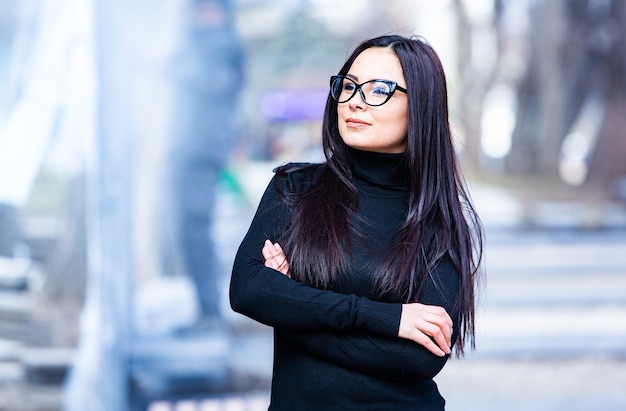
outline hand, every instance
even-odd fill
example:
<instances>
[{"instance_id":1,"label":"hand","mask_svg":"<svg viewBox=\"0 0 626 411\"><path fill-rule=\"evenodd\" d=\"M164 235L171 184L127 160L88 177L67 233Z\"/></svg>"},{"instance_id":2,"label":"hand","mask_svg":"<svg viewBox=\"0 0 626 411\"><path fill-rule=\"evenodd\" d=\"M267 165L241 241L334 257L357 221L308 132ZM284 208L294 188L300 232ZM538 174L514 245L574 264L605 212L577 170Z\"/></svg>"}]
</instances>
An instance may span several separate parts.
<instances>
[{"instance_id":1,"label":"hand","mask_svg":"<svg viewBox=\"0 0 626 411\"><path fill-rule=\"evenodd\" d=\"M264 246L262 250L262 254L265 259L264 265L267 267L272 268L291 278L289 263L288 262L284 252L281 247L278 243L272 243L269 239L265 241Z\"/></svg>"},{"instance_id":2,"label":"hand","mask_svg":"<svg viewBox=\"0 0 626 411\"><path fill-rule=\"evenodd\" d=\"M442 357L451 352L452 320L444 308L436 306L417 303L402 304L402 311L398 336L407 339L417 342L436 355Z\"/></svg>"}]
</instances>

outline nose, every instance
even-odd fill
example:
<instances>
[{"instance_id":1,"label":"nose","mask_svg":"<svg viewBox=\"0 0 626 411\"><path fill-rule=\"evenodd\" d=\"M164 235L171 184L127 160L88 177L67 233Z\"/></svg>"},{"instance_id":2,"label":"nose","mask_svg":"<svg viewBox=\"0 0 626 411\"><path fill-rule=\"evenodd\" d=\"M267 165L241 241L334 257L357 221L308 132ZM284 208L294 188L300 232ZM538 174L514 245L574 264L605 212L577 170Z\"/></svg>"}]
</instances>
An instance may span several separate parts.
<instances>
[{"instance_id":1,"label":"nose","mask_svg":"<svg viewBox=\"0 0 626 411\"><path fill-rule=\"evenodd\" d=\"M354 110L359 109L363 110L367 105L364 100L362 94L361 89L359 89L355 94L348 102L350 109Z\"/></svg>"}]
</instances>

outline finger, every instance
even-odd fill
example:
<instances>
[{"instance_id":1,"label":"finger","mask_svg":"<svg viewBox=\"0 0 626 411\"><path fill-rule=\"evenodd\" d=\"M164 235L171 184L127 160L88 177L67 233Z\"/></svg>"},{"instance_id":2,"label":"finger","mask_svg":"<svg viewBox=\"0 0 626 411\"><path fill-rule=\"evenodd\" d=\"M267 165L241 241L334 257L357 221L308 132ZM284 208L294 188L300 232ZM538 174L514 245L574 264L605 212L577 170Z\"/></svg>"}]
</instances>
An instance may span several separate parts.
<instances>
[{"instance_id":1,"label":"finger","mask_svg":"<svg viewBox=\"0 0 626 411\"><path fill-rule=\"evenodd\" d=\"M278 260L286 260L286 256L284 252L278 243L274 243L272 246L272 249L274 257Z\"/></svg>"},{"instance_id":2,"label":"finger","mask_svg":"<svg viewBox=\"0 0 626 411\"><path fill-rule=\"evenodd\" d=\"M288 264L285 259L278 268L279 271L283 274L289 277L291 277L289 271L289 264Z\"/></svg>"},{"instance_id":3,"label":"finger","mask_svg":"<svg viewBox=\"0 0 626 411\"><path fill-rule=\"evenodd\" d=\"M448 355L450 353L451 345L452 330L447 323L444 324L439 326L439 335L437 339L436 338L437 342Z\"/></svg>"},{"instance_id":4,"label":"finger","mask_svg":"<svg viewBox=\"0 0 626 411\"><path fill-rule=\"evenodd\" d=\"M276 250L275 246L268 240L266 240L262 249L262 253L265 258L268 259L272 259L280 255L282 251Z\"/></svg>"},{"instance_id":5,"label":"finger","mask_svg":"<svg viewBox=\"0 0 626 411\"><path fill-rule=\"evenodd\" d=\"M277 262L279 268L283 268L286 264L288 266L287 260L286 256L279 243L272 244L273 253L272 251L273 257Z\"/></svg>"},{"instance_id":6,"label":"finger","mask_svg":"<svg viewBox=\"0 0 626 411\"><path fill-rule=\"evenodd\" d=\"M274 243L273 245L276 252L282 254L280 255L285 256L285 254L282 248L279 243Z\"/></svg>"},{"instance_id":7,"label":"finger","mask_svg":"<svg viewBox=\"0 0 626 411\"><path fill-rule=\"evenodd\" d=\"M276 247L276 244L272 244L268 239L265 244L263 249L264 251L264 256L269 259L269 258L279 260L285 257L284 253L280 247Z\"/></svg>"},{"instance_id":8,"label":"finger","mask_svg":"<svg viewBox=\"0 0 626 411\"><path fill-rule=\"evenodd\" d=\"M265 260L264 263L265 266L271 268L276 269L279 265L279 263L274 256L271 251L268 247L264 247L262 251L263 256Z\"/></svg>"},{"instance_id":9,"label":"finger","mask_svg":"<svg viewBox=\"0 0 626 411\"><path fill-rule=\"evenodd\" d=\"M282 270L284 268L288 267L288 263L286 259L286 258L282 257L284 258L277 258L278 263L278 267Z\"/></svg>"},{"instance_id":10,"label":"finger","mask_svg":"<svg viewBox=\"0 0 626 411\"><path fill-rule=\"evenodd\" d=\"M290 278L291 278L290 267L290 266L286 258L285 257L282 261L280 266L279 269L283 274Z\"/></svg>"},{"instance_id":11,"label":"finger","mask_svg":"<svg viewBox=\"0 0 626 411\"><path fill-rule=\"evenodd\" d=\"M451 339L453 332L453 323L451 318L447 312L443 307L433 306L428 306L428 311L432 314L426 320L439 326L444 335L449 347L451 344Z\"/></svg>"},{"instance_id":12,"label":"finger","mask_svg":"<svg viewBox=\"0 0 626 411\"><path fill-rule=\"evenodd\" d=\"M266 265L269 261L271 261L273 257L273 256L271 251L268 245L266 243L262 249L262 254L265 260Z\"/></svg>"},{"instance_id":13,"label":"finger","mask_svg":"<svg viewBox=\"0 0 626 411\"><path fill-rule=\"evenodd\" d=\"M443 358L446 354L437 344L433 342L433 340L426 335L422 333L418 333L418 334L414 340L435 355Z\"/></svg>"},{"instance_id":14,"label":"finger","mask_svg":"<svg viewBox=\"0 0 626 411\"><path fill-rule=\"evenodd\" d=\"M451 340L453 329L450 322L446 321L440 317L436 316L432 316L425 319L428 322L432 324L438 328L433 330L434 333L441 333L441 334L446 342L446 344L449 348L451 345Z\"/></svg>"},{"instance_id":15,"label":"finger","mask_svg":"<svg viewBox=\"0 0 626 411\"><path fill-rule=\"evenodd\" d=\"M438 306L425 306L427 311L436 316L440 317L449 327L453 327L453 322L450 316L446 310L442 307Z\"/></svg>"},{"instance_id":16,"label":"finger","mask_svg":"<svg viewBox=\"0 0 626 411\"><path fill-rule=\"evenodd\" d=\"M280 267L281 266L288 261L287 260L286 256L279 243L275 243L273 244L274 250L274 255L276 259L281 261Z\"/></svg>"},{"instance_id":17,"label":"finger","mask_svg":"<svg viewBox=\"0 0 626 411\"><path fill-rule=\"evenodd\" d=\"M451 353L450 352L450 347L449 340L444 332L444 329L449 330L445 325L443 329L436 324L428 323L422 328L422 332L428 336L432 337L432 339L441 350L447 354Z\"/></svg>"},{"instance_id":18,"label":"finger","mask_svg":"<svg viewBox=\"0 0 626 411\"><path fill-rule=\"evenodd\" d=\"M282 249L278 243L273 243L269 240L266 240L263 247L262 252L264 259L265 259L264 264L265 266L276 270L289 277L291 277L289 271L289 265L286 257Z\"/></svg>"}]
</instances>

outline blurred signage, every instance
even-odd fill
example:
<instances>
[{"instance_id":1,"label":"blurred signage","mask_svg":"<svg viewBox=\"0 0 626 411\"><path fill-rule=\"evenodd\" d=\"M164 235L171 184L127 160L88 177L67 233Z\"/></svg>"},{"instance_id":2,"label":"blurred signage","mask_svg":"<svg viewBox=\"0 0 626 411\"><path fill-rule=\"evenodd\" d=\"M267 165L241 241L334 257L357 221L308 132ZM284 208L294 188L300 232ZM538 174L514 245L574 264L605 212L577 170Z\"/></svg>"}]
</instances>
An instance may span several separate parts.
<instances>
[{"instance_id":1,"label":"blurred signage","mask_svg":"<svg viewBox=\"0 0 626 411\"><path fill-rule=\"evenodd\" d=\"M261 99L261 111L264 117L272 121L322 120L325 106L328 95L328 90L308 89L310 90L286 90L272 91L265 94Z\"/></svg>"}]
</instances>

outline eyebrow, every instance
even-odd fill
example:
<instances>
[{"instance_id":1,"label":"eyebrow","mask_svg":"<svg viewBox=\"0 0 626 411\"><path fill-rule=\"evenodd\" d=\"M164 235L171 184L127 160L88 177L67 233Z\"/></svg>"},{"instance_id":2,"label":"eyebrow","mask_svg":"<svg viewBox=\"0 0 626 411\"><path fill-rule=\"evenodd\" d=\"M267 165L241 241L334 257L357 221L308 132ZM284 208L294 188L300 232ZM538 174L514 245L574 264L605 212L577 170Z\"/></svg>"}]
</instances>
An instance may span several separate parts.
<instances>
[{"instance_id":1,"label":"eyebrow","mask_svg":"<svg viewBox=\"0 0 626 411\"><path fill-rule=\"evenodd\" d=\"M347 74L344 76L352 79L356 81L358 81L358 76L356 76L351 74Z\"/></svg>"}]
</instances>

